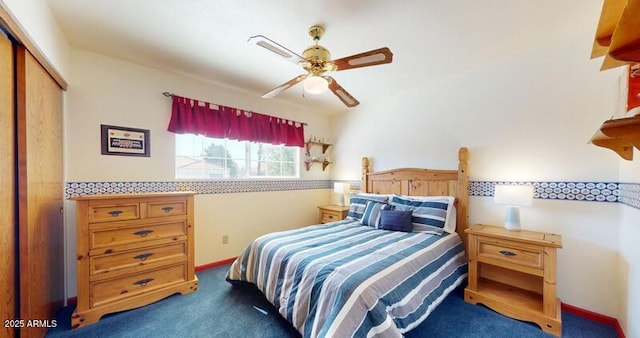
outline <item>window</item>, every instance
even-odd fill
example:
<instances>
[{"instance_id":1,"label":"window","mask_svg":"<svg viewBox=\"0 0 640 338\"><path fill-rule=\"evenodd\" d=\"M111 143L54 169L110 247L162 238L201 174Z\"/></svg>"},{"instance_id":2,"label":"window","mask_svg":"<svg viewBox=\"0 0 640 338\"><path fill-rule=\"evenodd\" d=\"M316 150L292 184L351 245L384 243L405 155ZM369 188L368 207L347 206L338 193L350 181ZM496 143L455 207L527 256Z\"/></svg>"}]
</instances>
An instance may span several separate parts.
<instances>
[{"instance_id":1,"label":"window","mask_svg":"<svg viewBox=\"0 0 640 338\"><path fill-rule=\"evenodd\" d=\"M299 167L300 149L296 147L291 147L261 143L214 138L210 138L202 136L189 134L176 134L176 179L225 179L262 177L267 178L299 178Z\"/></svg>"}]
</instances>

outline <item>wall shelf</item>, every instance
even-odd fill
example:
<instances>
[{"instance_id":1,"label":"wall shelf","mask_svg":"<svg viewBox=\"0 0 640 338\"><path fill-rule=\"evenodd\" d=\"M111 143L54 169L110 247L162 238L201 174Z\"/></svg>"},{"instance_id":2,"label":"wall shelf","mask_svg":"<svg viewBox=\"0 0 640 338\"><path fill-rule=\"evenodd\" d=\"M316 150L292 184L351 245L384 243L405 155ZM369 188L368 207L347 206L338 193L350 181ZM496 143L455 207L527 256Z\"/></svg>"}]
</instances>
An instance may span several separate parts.
<instances>
[{"instance_id":1,"label":"wall shelf","mask_svg":"<svg viewBox=\"0 0 640 338\"><path fill-rule=\"evenodd\" d=\"M306 149L308 153L309 153L311 149L314 145L321 146L322 148L322 154L325 154L327 150L332 144L320 142L313 141L309 141L307 142L306 143Z\"/></svg>"},{"instance_id":2,"label":"wall shelf","mask_svg":"<svg viewBox=\"0 0 640 338\"><path fill-rule=\"evenodd\" d=\"M595 134L590 141L594 145L612 150L624 159L629 161L633 160L633 145L623 140L607 136L599 130Z\"/></svg>"},{"instance_id":3,"label":"wall shelf","mask_svg":"<svg viewBox=\"0 0 640 338\"><path fill-rule=\"evenodd\" d=\"M320 160L306 160L305 163L307 171L309 171L312 165L316 163L322 163L322 170L324 171L328 165L332 163L332 162Z\"/></svg>"},{"instance_id":4,"label":"wall shelf","mask_svg":"<svg viewBox=\"0 0 640 338\"><path fill-rule=\"evenodd\" d=\"M322 142L314 141L309 141L305 143L306 151L306 158L307 158L304 162L306 166L306 170L309 171L313 164L318 163L322 163L322 170L324 171L328 165L332 163L324 158L319 159L311 156L312 148L315 146L319 146L322 150L322 154L324 155L332 144Z\"/></svg>"},{"instance_id":5,"label":"wall shelf","mask_svg":"<svg viewBox=\"0 0 640 338\"><path fill-rule=\"evenodd\" d=\"M621 66L640 62L640 17L636 14L640 12L640 0L605 0L603 5L596 32L592 51L591 58L605 56L601 69L604 70Z\"/></svg>"}]
</instances>

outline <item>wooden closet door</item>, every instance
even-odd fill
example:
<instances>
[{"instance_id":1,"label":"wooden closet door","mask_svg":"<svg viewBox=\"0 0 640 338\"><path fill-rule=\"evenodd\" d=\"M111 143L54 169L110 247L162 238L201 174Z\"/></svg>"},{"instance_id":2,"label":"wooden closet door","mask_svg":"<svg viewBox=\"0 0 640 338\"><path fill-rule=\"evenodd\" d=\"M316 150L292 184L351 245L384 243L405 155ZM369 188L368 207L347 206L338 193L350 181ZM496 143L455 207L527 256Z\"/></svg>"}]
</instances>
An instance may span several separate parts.
<instances>
[{"instance_id":1,"label":"wooden closet door","mask_svg":"<svg viewBox=\"0 0 640 338\"><path fill-rule=\"evenodd\" d=\"M16 46L17 127L18 187L19 255L19 283L20 313L19 318L26 319L52 320L63 304L64 294L64 237L62 211L63 200L62 111L62 90L30 53L21 46ZM43 337L48 328L22 328L20 337Z\"/></svg>"},{"instance_id":2,"label":"wooden closet door","mask_svg":"<svg viewBox=\"0 0 640 338\"><path fill-rule=\"evenodd\" d=\"M0 187L0 205L3 209L0 213L0 286L0 320L17 319L16 312L16 257L16 191L15 181L16 183L15 133L14 84L13 46L11 41L0 32ZM15 330L3 325L0 329L0 337L15 337Z\"/></svg>"}]
</instances>

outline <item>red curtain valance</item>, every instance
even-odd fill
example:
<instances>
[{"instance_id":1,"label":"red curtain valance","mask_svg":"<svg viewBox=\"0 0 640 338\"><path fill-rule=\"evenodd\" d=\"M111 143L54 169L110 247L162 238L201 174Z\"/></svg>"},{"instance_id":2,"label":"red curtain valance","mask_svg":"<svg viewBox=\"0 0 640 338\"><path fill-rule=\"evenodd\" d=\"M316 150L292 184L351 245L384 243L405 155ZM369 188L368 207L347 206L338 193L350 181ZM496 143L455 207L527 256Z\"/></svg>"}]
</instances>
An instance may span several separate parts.
<instances>
[{"instance_id":1,"label":"red curtain valance","mask_svg":"<svg viewBox=\"0 0 640 338\"><path fill-rule=\"evenodd\" d=\"M172 113L168 128L170 132L181 134L188 133L210 137L267 143L271 144L304 147L304 124L297 122L253 112L249 112L230 107L222 106L173 95Z\"/></svg>"}]
</instances>

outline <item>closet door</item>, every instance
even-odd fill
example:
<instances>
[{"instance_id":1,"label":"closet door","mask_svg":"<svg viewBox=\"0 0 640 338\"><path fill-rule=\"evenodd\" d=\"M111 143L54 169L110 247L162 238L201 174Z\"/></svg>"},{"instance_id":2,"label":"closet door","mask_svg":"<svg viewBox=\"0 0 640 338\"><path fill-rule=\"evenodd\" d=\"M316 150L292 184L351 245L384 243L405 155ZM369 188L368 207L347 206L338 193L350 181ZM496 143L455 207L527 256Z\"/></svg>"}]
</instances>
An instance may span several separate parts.
<instances>
[{"instance_id":1,"label":"closet door","mask_svg":"<svg viewBox=\"0 0 640 338\"><path fill-rule=\"evenodd\" d=\"M0 286L0 320L17 319L16 312L16 252L16 196L15 183L16 179L15 138L14 82L13 49L11 41L0 31L0 187L0 205L3 209L0 213ZM15 337L14 329L3 325L0 329L0 337Z\"/></svg>"},{"instance_id":2,"label":"closet door","mask_svg":"<svg viewBox=\"0 0 640 338\"><path fill-rule=\"evenodd\" d=\"M28 319L53 320L57 311L62 307L64 295L64 260L63 249L64 237L62 211L63 200L62 143L62 90L30 53L21 46L16 46L17 136L18 177L19 267L19 290L20 314L17 318ZM22 328L21 337L42 337L48 328Z\"/></svg>"}]
</instances>

